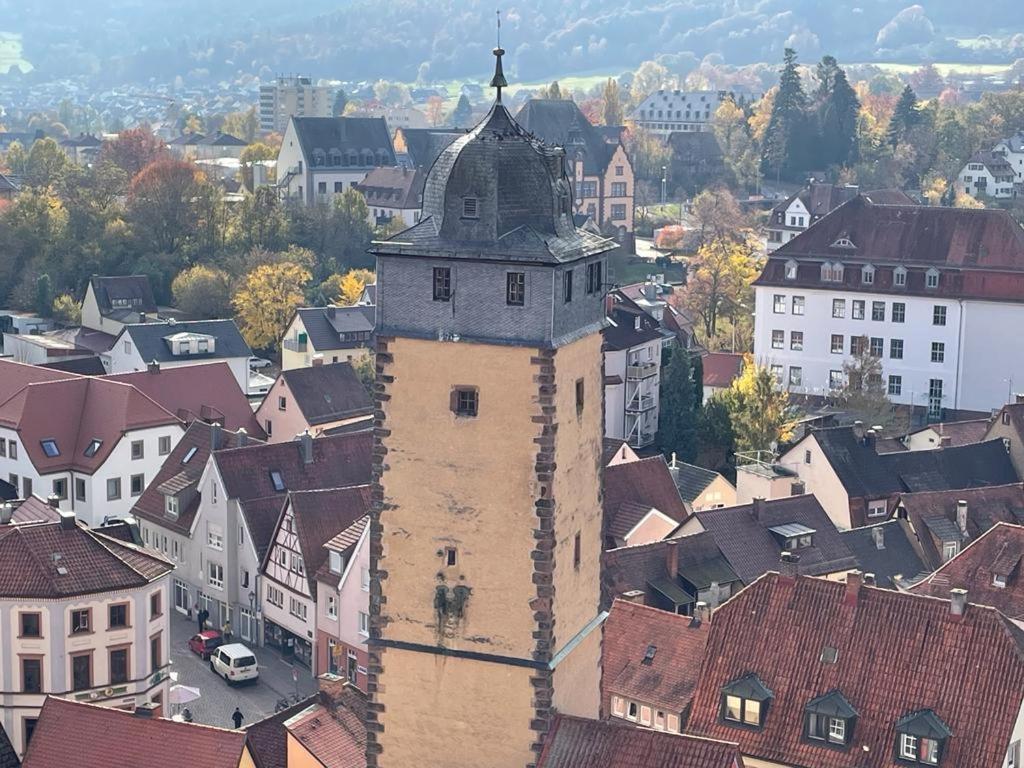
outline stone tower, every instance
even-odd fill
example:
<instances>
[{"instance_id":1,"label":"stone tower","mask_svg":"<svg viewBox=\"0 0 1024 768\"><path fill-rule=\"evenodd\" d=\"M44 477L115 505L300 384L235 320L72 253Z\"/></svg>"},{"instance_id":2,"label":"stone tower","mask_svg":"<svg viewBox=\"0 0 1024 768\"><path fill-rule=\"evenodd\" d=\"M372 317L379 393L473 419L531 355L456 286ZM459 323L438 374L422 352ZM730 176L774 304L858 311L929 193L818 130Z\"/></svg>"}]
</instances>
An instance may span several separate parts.
<instances>
[{"instance_id":1,"label":"stone tower","mask_svg":"<svg viewBox=\"0 0 1024 768\"><path fill-rule=\"evenodd\" d=\"M601 335L607 252L615 244L575 228L563 151L528 136L501 103L501 49L495 49L497 101L481 123L444 150L427 175L420 223L377 246L377 360L369 681L368 764L385 768L521 768L534 764L555 711L596 718L599 704L601 503L600 496L603 408Z\"/></svg>"}]
</instances>

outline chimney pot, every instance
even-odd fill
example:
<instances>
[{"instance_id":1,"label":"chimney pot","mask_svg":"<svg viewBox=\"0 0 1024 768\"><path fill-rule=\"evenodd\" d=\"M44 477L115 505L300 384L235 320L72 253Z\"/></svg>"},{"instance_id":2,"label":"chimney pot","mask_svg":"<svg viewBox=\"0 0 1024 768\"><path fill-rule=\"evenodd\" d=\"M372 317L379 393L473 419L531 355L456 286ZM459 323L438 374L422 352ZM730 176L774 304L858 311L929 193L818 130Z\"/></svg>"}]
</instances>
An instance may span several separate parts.
<instances>
[{"instance_id":1,"label":"chimney pot","mask_svg":"<svg viewBox=\"0 0 1024 768\"><path fill-rule=\"evenodd\" d=\"M678 573L678 542L674 540L668 540L666 543L666 566L667 574L670 579L674 579Z\"/></svg>"},{"instance_id":2,"label":"chimney pot","mask_svg":"<svg viewBox=\"0 0 1024 768\"><path fill-rule=\"evenodd\" d=\"M857 603L863 580L863 575L859 570L855 570L848 573L846 577L846 581L845 604L851 606Z\"/></svg>"},{"instance_id":3,"label":"chimney pot","mask_svg":"<svg viewBox=\"0 0 1024 768\"><path fill-rule=\"evenodd\" d=\"M800 556L788 551L783 551L780 555L780 564L779 566L780 578L790 583L794 583L799 571Z\"/></svg>"},{"instance_id":4,"label":"chimney pot","mask_svg":"<svg viewBox=\"0 0 1024 768\"><path fill-rule=\"evenodd\" d=\"M875 448L876 431L872 429L868 429L864 434L863 441L864 445L870 448Z\"/></svg>"},{"instance_id":5,"label":"chimney pot","mask_svg":"<svg viewBox=\"0 0 1024 768\"><path fill-rule=\"evenodd\" d=\"M148 372L152 374L156 374L160 372L160 363L154 359L148 364L147 368Z\"/></svg>"},{"instance_id":6,"label":"chimney pot","mask_svg":"<svg viewBox=\"0 0 1024 768\"><path fill-rule=\"evenodd\" d=\"M1024 404L1024 393L1016 393L1015 396L1015 403L1020 404Z\"/></svg>"},{"instance_id":7,"label":"chimney pot","mask_svg":"<svg viewBox=\"0 0 1024 768\"><path fill-rule=\"evenodd\" d=\"M0 505L0 525L6 525L11 522L13 514L13 505L8 502Z\"/></svg>"},{"instance_id":8,"label":"chimney pot","mask_svg":"<svg viewBox=\"0 0 1024 768\"><path fill-rule=\"evenodd\" d=\"M950 590L951 600L950 610L952 615L957 616L963 616L967 607L967 590L960 588L954 588Z\"/></svg>"},{"instance_id":9,"label":"chimney pot","mask_svg":"<svg viewBox=\"0 0 1024 768\"><path fill-rule=\"evenodd\" d=\"M874 573L869 572L864 574L863 579L864 585L869 586L875 586L876 582L876 577Z\"/></svg>"},{"instance_id":10,"label":"chimney pot","mask_svg":"<svg viewBox=\"0 0 1024 768\"><path fill-rule=\"evenodd\" d=\"M211 450L215 451L219 449L221 445L222 432L220 424L214 423L210 425L210 438Z\"/></svg>"},{"instance_id":11,"label":"chimney pot","mask_svg":"<svg viewBox=\"0 0 1024 768\"><path fill-rule=\"evenodd\" d=\"M307 430L298 436L301 454L304 464L311 464L313 461L313 447L312 443L313 439L311 434Z\"/></svg>"},{"instance_id":12,"label":"chimney pot","mask_svg":"<svg viewBox=\"0 0 1024 768\"><path fill-rule=\"evenodd\" d=\"M712 614L712 609L705 601L697 601L695 608L695 616L700 619L701 622L705 623L710 622Z\"/></svg>"},{"instance_id":13,"label":"chimney pot","mask_svg":"<svg viewBox=\"0 0 1024 768\"><path fill-rule=\"evenodd\" d=\"M322 354L318 353L313 356L311 362L311 367L318 367L323 366L324 362L324 358Z\"/></svg>"},{"instance_id":14,"label":"chimney pot","mask_svg":"<svg viewBox=\"0 0 1024 768\"><path fill-rule=\"evenodd\" d=\"M968 504L966 500L958 500L957 504L956 521L961 534L966 537L968 533L968 529L967 525L968 519L967 513L968 509Z\"/></svg>"},{"instance_id":15,"label":"chimney pot","mask_svg":"<svg viewBox=\"0 0 1024 768\"><path fill-rule=\"evenodd\" d=\"M47 498L47 504L51 507L55 509L59 509L60 503L60 498L55 494L50 494Z\"/></svg>"},{"instance_id":16,"label":"chimney pot","mask_svg":"<svg viewBox=\"0 0 1024 768\"><path fill-rule=\"evenodd\" d=\"M76 528L76 518L74 512L60 511L59 514L60 530L72 530Z\"/></svg>"},{"instance_id":17,"label":"chimney pot","mask_svg":"<svg viewBox=\"0 0 1024 768\"><path fill-rule=\"evenodd\" d=\"M237 445L240 447L246 446L248 442L247 432L244 427L238 429L237 434Z\"/></svg>"},{"instance_id":18,"label":"chimney pot","mask_svg":"<svg viewBox=\"0 0 1024 768\"><path fill-rule=\"evenodd\" d=\"M885 550L884 535L884 529L880 526L876 526L871 529L872 539L877 550Z\"/></svg>"},{"instance_id":19,"label":"chimney pot","mask_svg":"<svg viewBox=\"0 0 1024 768\"><path fill-rule=\"evenodd\" d=\"M645 605L645 592L642 590L630 590L620 594L620 599L627 602L639 605Z\"/></svg>"}]
</instances>

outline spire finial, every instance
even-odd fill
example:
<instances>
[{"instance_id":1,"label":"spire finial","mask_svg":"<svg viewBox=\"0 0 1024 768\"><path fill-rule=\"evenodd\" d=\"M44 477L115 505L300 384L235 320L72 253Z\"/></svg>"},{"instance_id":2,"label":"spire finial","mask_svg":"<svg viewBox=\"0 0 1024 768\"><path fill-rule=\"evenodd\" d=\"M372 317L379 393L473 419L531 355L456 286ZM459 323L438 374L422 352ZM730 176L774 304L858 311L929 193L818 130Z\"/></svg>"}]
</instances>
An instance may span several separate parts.
<instances>
[{"instance_id":1,"label":"spire finial","mask_svg":"<svg viewBox=\"0 0 1024 768\"><path fill-rule=\"evenodd\" d=\"M500 10L496 11L497 25L497 47L492 51L496 58L495 73L490 83L491 87L496 88L497 94L496 99L496 103L501 103L501 90L508 85L503 73L502 62L502 57L505 52L501 47L500 40Z\"/></svg>"}]
</instances>

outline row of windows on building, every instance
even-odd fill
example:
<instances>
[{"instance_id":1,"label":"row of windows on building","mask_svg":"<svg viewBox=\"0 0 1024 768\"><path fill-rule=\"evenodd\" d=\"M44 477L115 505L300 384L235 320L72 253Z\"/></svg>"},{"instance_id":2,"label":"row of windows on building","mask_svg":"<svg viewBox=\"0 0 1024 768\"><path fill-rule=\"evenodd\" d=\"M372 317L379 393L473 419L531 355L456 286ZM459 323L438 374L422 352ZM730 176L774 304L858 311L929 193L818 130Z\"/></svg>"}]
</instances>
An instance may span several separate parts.
<instances>
[{"instance_id":1,"label":"row of windows on building","mask_svg":"<svg viewBox=\"0 0 1024 768\"><path fill-rule=\"evenodd\" d=\"M849 354L855 356L867 353L874 357L881 358L885 356L885 342L884 338L852 335L849 338ZM930 348L930 362L935 363L945 363L945 342L932 341ZM889 340L889 359L903 360L905 345L903 339L893 338ZM830 354L844 354L845 350L844 342L846 337L842 334L830 334ZM804 351L804 331L791 331L789 345L790 351ZM785 349L785 330L772 330L771 347L775 349Z\"/></svg>"},{"instance_id":2,"label":"row of windows on building","mask_svg":"<svg viewBox=\"0 0 1024 768\"><path fill-rule=\"evenodd\" d=\"M820 277L823 282L843 283L845 279L845 267L840 261L832 262L826 261L821 264L820 271ZM861 267L860 274L861 283L865 285L874 285L877 268L869 264ZM929 268L925 273L925 287L929 289L938 289L940 281L940 272L934 268ZM893 269L893 285L897 287L906 287L908 271L904 266L898 266ZM794 260L788 260L785 265L784 275L786 280L796 280L798 276L798 263ZM844 248L855 248L855 244L847 238L840 238L833 243L833 247Z\"/></svg>"},{"instance_id":3,"label":"row of windows on building","mask_svg":"<svg viewBox=\"0 0 1024 768\"><path fill-rule=\"evenodd\" d=\"M773 294L773 314L787 314L787 308L791 308L791 314L801 316L805 314L806 301L804 296L791 296L791 303L787 304L787 296L782 294ZM850 318L856 320L867 320L867 300L850 300ZM871 301L870 320L884 322L887 314L887 301ZM906 323L906 304L902 302L892 302L889 317L893 323ZM943 305L934 305L932 316L932 325L944 327L947 323L947 307ZM838 319L846 319L847 299L835 298L832 301L832 317Z\"/></svg>"},{"instance_id":4,"label":"row of windows on building","mask_svg":"<svg viewBox=\"0 0 1024 768\"><path fill-rule=\"evenodd\" d=\"M451 267L434 267L432 271L432 296L434 301L449 302L454 294ZM524 306L526 302L526 272L506 272L506 305L511 306ZM591 295L603 293L603 262L598 261L586 265L586 294ZM563 273L563 301L568 304L573 300L574 288L574 269L566 269Z\"/></svg>"},{"instance_id":5,"label":"row of windows on building","mask_svg":"<svg viewBox=\"0 0 1024 768\"><path fill-rule=\"evenodd\" d=\"M361 167L385 166L390 164L390 154L385 150L372 151L368 149L361 152L350 150L344 153L339 150L333 150L329 152L319 149L314 149L312 153L312 167L323 167L327 166L340 167ZM299 161L299 173L302 173L302 161Z\"/></svg>"},{"instance_id":6,"label":"row of windows on building","mask_svg":"<svg viewBox=\"0 0 1024 768\"><path fill-rule=\"evenodd\" d=\"M661 109L657 110L640 110L640 119L673 119L673 111L674 111L674 119L679 120L683 119L710 120L710 109L705 109L704 111L687 109L686 110L665 110Z\"/></svg>"},{"instance_id":7,"label":"row of windows on building","mask_svg":"<svg viewBox=\"0 0 1024 768\"><path fill-rule=\"evenodd\" d=\"M833 690L808 702L805 706L801 733L805 739L838 749L848 749L853 743L853 736L858 718L857 711L838 690ZM931 710L916 710L898 719L895 724L896 739L893 751L902 762L930 765L938 765L943 753L946 740L951 734L944 722ZM764 726L773 694L756 676L751 674L729 684L723 688L721 703L721 717L725 723L738 727L760 730ZM825 649L834 653L835 649Z\"/></svg>"},{"instance_id":8,"label":"row of windows on building","mask_svg":"<svg viewBox=\"0 0 1024 768\"><path fill-rule=\"evenodd\" d=\"M8 482L16 488L21 487L23 499L30 497L34 491L34 483L31 477L21 477L16 473L9 473ZM122 478L116 477L106 479L106 501L118 501L123 497ZM145 474L140 474L129 475L129 489L130 497L140 497L145 488ZM63 501L68 499L68 483L67 478L58 478L51 481L51 492L58 500ZM75 478L74 495L76 501L87 501L87 484L85 478Z\"/></svg>"},{"instance_id":9,"label":"row of windows on building","mask_svg":"<svg viewBox=\"0 0 1024 768\"><path fill-rule=\"evenodd\" d=\"M788 377L785 368L782 364L770 364L770 372L780 384L785 383L791 387L806 387L802 366L788 366ZM943 396L943 380L937 378L929 379L928 397L930 406L940 407ZM847 384L846 374L840 369L833 369L828 372L827 391L837 391L843 389ZM886 388L888 396L901 396L903 392L903 376L895 374L890 374L887 379ZM869 383L874 384L882 383L881 375L875 374L876 378Z\"/></svg>"}]
</instances>

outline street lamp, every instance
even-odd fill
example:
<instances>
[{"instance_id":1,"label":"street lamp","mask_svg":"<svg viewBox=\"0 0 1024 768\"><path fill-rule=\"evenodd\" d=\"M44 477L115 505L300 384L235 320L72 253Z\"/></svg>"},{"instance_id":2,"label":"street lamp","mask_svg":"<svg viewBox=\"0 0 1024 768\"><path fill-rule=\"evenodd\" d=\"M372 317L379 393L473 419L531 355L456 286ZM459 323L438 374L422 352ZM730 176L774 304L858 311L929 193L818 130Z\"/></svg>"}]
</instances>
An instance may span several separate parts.
<instances>
[{"instance_id":1,"label":"street lamp","mask_svg":"<svg viewBox=\"0 0 1024 768\"><path fill-rule=\"evenodd\" d=\"M667 167L662 165L661 192L661 203L663 207L667 201Z\"/></svg>"}]
</instances>

